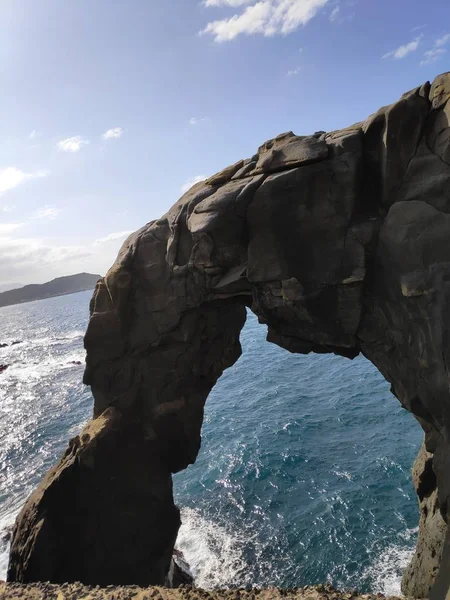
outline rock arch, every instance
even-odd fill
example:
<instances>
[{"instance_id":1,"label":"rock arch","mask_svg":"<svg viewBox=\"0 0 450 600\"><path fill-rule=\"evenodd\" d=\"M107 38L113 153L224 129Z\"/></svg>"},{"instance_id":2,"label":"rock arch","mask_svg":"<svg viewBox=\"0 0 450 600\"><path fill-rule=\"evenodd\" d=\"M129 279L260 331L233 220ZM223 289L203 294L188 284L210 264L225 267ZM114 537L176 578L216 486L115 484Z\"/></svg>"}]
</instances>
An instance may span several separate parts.
<instances>
[{"instance_id":1,"label":"rock arch","mask_svg":"<svg viewBox=\"0 0 450 600\"><path fill-rule=\"evenodd\" d=\"M180 521L173 502L171 475L195 461L199 448L204 401L218 378L240 355L239 335L248 305L268 327L268 339L293 353L332 352L351 358L362 352L381 372L404 407L414 414L424 429L427 454L424 498L435 493L435 504L447 522L450 510L450 343L450 73L405 94L399 101L346 130L300 137L287 133L265 143L252 158L235 164L189 190L163 217L146 225L126 240L113 267L97 285L91 304L91 317L85 340L87 355L85 382L91 386L95 399L94 418L81 435L71 441L60 463L49 472L21 511L14 530L8 578L17 581L154 584L165 582ZM446 539L441 566L430 597L442 599L450 581L450 537ZM434 574L423 572L431 584Z\"/></svg>"}]
</instances>

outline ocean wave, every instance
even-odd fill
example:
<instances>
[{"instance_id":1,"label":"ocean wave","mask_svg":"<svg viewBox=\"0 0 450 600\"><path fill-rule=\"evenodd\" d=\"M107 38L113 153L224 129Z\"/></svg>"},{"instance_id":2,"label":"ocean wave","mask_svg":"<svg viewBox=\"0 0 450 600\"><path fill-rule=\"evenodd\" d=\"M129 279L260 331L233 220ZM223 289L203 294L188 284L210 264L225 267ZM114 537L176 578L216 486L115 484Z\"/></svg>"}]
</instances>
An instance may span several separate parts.
<instances>
[{"instance_id":1,"label":"ocean wave","mask_svg":"<svg viewBox=\"0 0 450 600\"><path fill-rule=\"evenodd\" d=\"M16 336L8 336L0 340L1 343L8 345L0 347L3 352L14 351L19 351L25 348L34 348L39 347L46 348L51 346L64 344L80 340L84 337L85 333L82 329L77 329L64 333L64 335L57 335L43 336L41 331L41 336L37 335L38 336L23 339L23 338Z\"/></svg>"},{"instance_id":2,"label":"ocean wave","mask_svg":"<svg viewBox=\"0 0 450 600\"><path fill-rule=\"evenodd\" d=\"M6 580L6 576L7 572L9 556L9 544L4 545L0 542L0 580ZM0 531L0 536L4 534Z\"/></svg>"},{"instance_id":3,"label":"ocean wave","mask_svg":"<svg viewBox=\"0 0 450 600\"><path fill-rule=\"evenodd\" d=\"M352 474L346 471L343 471L333 470L330 472L338 477L343 478L350 480L353 478Z\"/></svg>"},{"instance_id":4,"label":"ocean wave","mask_svg":"<svg viewBox=\"0 0 450 600\"><path fill-rule=\"evenodd\" d=\"M24 360L16 359L10 363L6 359L5 362L9 367L1 374L2 381L6 384L16 381L22 384L31 384L41 379L48 379L58 371L76 368L84 367L85 351L75 350L62 354L44 357L38 360L36 356L33 360Z\"/></svg>"},{"instance_id":5,"label":"ocean wave","mask_svg":"<svg viewBox=\"0 0 450 600\"><path fill-rule=\"evenodd\" d=\"M373 593L381 593L387 595L393 595L402 596L401 591L401 581L404 571L414 555L414 549L400 545L393 544L384 549L373 561L371 565L362 573L362 580L368 579L372 582L371 586Z\"/></svg>"},{"instance_id":6,"label":"ocean wave","mask_svg":"<svg viewBox=\"0 0 450 600\"><path fill-rule=\"evenodd\" d=\"M182 524L177 539L176 547L182 551L193 573L196 585L206 589L212 589L226 587L232 587L238 585L242 578L242 573L249 567L244 558L243 551L247 541L247 536L232 532L227 528L203 517L199 510L190 508L182 508L181 513Z\"/></svg>"},{"instance_id":7,"label":"ocean wave","mask_svg":"<svg viewBox=\"0 0 450 600\"><path fill-rule=\"evenodd\" d=\"M72 331L67 333L63 338L58 338L56 339L68 340L72 340L76 339L83 338L85 334L85 332L86 331L77 329L77 330Z\"/></svg>"},{"instance_id":8,"label":"ocean wave","mask_svg":"<svg viewBox=\"0 0 450 600\"><path fill-rule=\"evenodd\" d=\"M10 537L11 535L16 516L21 508L17 506L15 509L0 517L0 580L6 580L6 576L9 558Z\"/></svg>"}]
</instances>

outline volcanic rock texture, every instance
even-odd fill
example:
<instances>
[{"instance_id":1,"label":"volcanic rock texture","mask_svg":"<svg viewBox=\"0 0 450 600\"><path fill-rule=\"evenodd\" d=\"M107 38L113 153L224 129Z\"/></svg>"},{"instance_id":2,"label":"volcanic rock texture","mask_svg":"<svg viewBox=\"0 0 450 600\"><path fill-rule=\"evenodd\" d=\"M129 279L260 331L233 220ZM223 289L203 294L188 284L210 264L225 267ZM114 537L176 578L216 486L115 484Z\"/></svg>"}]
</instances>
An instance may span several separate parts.
<instances>
[{"instance_id":1,"label":"volcanic rock texture","mask_svg":"<svg viewBox=\"0 0 450 600\"><path fill-rule=\"evenodd\" d=\"M450 74L444 74L348 129L302 137L287 133L265 143L251 159L242 160L189 190L163 217L144 226L126 240L115 263L95 290L85 344L87 351L85 382L91 386L95 399L94 418L25 504L14 529L8 578L12 581L79 581L89 584L160 584L165 582L180 522L179 513L173 502L171 475L195 461L199 449L204 403L217 378L241 355L239 336L249 306L268 327L268 340L294 353L331 352L351 358L362 352L392 385L392 392L423 426L428 454L427 497L433 496L433 508L448 523L450 506ZM443 600L450 583L450 538L447 534L439 567L432 572L427 561L417 561L418 568L429 569L417 577L433 585L429 598ZM422 519L421 537L426 536L427 519Z\"/></svg>"}]
</instances>

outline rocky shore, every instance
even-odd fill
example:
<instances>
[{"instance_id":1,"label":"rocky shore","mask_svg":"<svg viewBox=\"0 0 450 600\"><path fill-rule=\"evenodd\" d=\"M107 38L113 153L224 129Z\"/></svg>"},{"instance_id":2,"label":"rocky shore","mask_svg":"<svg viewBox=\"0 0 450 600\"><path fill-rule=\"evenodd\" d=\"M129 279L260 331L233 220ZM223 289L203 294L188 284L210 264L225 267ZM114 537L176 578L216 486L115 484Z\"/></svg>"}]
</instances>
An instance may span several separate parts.
<instances>
[{"instance_id":1,"label":"rocky shore","mask_svg":"<svg viewBox=\"0 0 450 600\"><path fill-rule=\"evenodd\" d=\"M381 594L360 594L355 590L344 592L336 590L330 585L307 586L302 588L286 589L273 588L244 590L242 589L209 591L186 585L175 589L160 587L116 586L109 586L105 588L86 586L78 583L57 585L48 583L40 583L24 585L13 583L0 583L0 600L15 600L19 598L25 600L282 600L400 600L400 597Z\"/></svg>"}]
</instances>

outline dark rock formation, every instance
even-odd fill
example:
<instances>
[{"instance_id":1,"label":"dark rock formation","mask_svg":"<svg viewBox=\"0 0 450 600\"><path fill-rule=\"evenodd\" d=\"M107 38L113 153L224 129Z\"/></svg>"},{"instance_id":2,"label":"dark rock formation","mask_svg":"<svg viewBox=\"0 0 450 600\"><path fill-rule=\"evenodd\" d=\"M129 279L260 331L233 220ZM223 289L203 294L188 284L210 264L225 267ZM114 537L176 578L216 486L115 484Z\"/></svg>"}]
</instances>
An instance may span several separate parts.
<instances>
[{"instance_id":1,"label":"dark rock formation","mask_svg":"<svg viewBox=\"0 0 450 600\"><path fill-rule=\"evenodd\" d=\"M182 552L175 548L173 552L171 563L166 581L166 587L175 588L185 585L194 585L194 578L189 566Z\"/></svg>"},{"instance_id":2,"label":"dark rock formation","mask_svg":"<svg viewBox=\"0 0 450 600\"><path fill-rule=\"evenodd\" d=\"M301 137L286 133L264 144L252 158L239 162L189 190L161 219L148 224L127 239L107 276L98 283L91 304L91 317L85 341L88 354L84 381L91 386L95 398L94 419L81 436L72 441L67 452L26 503L15 525L8 578L12 581L79 581L97 584L151 584L165 581L180 521L172 496L171 474L194 462L199 451L203 409L207 396L224 369L232 365L240 355L239 337L248 305L268 327L268 339L293 353L332 352L351 358L362 352L392 384L392 392L424 427L427 451L433 453L432 468L441 517L448 521L450 490L450 73L405 94L397 103L379 110L366 121L344 130ZM442 600L450 582L450 541L447 537L439 570L430 598Z\"/></svg>"},{"instance_id":3,"label":"dark rock formation","mask_svg":"<svg viewBox=\"0 0 450 600\"><path fill-rule=\"evenodd\" d=\"M63 295L94 289L97 282L100 278L100 275L85 273L79 273L79 274L62 277L57 278L49 282L42 284L33 284L0 293L0 307Z\"/></svg>"}]
</instances>

